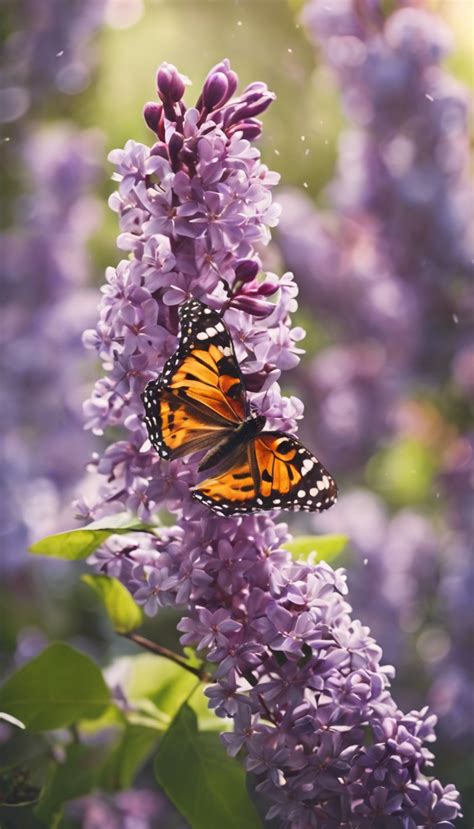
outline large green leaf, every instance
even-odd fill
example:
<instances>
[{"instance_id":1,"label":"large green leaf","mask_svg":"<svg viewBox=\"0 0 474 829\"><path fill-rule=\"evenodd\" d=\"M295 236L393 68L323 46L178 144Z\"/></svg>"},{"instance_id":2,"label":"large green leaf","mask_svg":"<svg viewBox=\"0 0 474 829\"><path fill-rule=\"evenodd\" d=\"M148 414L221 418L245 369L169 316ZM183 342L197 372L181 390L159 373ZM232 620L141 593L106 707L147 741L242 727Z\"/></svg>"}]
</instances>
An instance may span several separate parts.
<instances>
[{"instance_id":1,"label":"large green leaf","mask_svg":"<svg viewBox=\"0 0 474 829\"><path fill-rule=\"evenodd\" d=\"M23 666L11 676L0 690L0 709L18 718L30 729L34 731L48 730L67 726L82 718L93 719L101 714L110 701L110 694L99 669L91 659L68 645L63 643L54 643L48 647L38 656Z\"/></svg>"},{"instance_id":2,"label":"large green leaf","mask_svg":"<svg viewBox=\"0 0 474 829\"><path fill-rule=\"evenodd\" d=\"M142 612L125 586L118 580L102 574L87 574L82 576L82 581L92 588L100 598L103 603L114 628L118 633L128 633L142 624Z\"/></svg>"},{"instance_id":3,"label":"large green leaf","mask_svg":"<svg viewBox=\"0 0 474 829\"><path fill-rule=\"evenodd\" d=\"M112 515L91 523L85 527L48 536L33 544L28 550L32 553L45 556L71 560L83 559L87 557L106 541L109 536L116 534L123 534L140 531L150 532L154 529L127 513L123 513L116 515Z\"/></svg>"},{"instance_id":4,"label":"large green leaf","mask_svg":"<svg viewBox=\"0 0 474 829\"><path fill-rule=\"evenodd\" d=\"M261 822L246 790L245 773L237 761L228 757L220 741L218 734L214 732L199 732L195 712L185 702L160 743L155 762L156 776L161 786L177 808L194 829L261 829Z\"/></svg>"},{"instance_id":5,"label":"large green leaf","mask_svg":"<svg viewBox=\"0 0 474 829\"><path fill-rule=\"evenodd\" d=\"M138 705L145 700L152 702L156 709L163 714L169 724L181 706L198 684L197 678L180 666L162 657L149 654L141 654L136 656L121 660L123 668L122 684L127 697L134 703Z\"/></svg>"},{"instance_id":6,"label":"large green leaf","mask_svg":"<svg viewBox=\"0 0 474 829\"><path fill-rule=\"evenodd\" d=\"M110 748L85 746L77 744L71 744L67 748L64 762L51 764L49 778L46 783L35 811L36 815L46 823L52 829L57 826L62 812L63 804L67 801L87 794L98 785L103 767Z\"/></svg>"},{"instance_id":7,"label":"large green leaf","mask_svg":"<svg viewBox=\"0 0 474 829\"><path fill-rule=\"evenodd\" d=\"M344 535L325 535L323 536L301 536L293 539L284 545L286 549L290 552L295 559L305 559L313 552L317 554L317 559L330 562L338 556L345 548L348 542L348 537Z\"/></svg>"},{"instance_id":8,"label":"large green leaf","mask_svg":"<svg viewBox=\"0 0 474 829\"><path fill-rule=\"evenodd\" d=\"M114 674L135 710L127 712L126 718L129 724L139 725L165 732L183 703L187 701L197 715L200 727L204 730L223 731L231 727L230 722L216 716L213 710L208 708L208 700L203 693L205 685L184 668L162 657L155 655L142 653L135 656L118 658L112 666ZM199 663L198 659L189 661ZM88 731L90 726L95 724L88 724Z\"/></svg>"},{"instance_id":9,"label":"large green leaf","mask_svg":"<svg viewBox=\"0 0 474 829\"><path fill-rule=\"evenodd\" d=\"M140 725L132 725L128 724L124 730L118 743L111 754L102 770L100 786L108 791L122 790L130 788L138 771L159 741L160 734L158 730Z\"/></svg>"}]
</instances>

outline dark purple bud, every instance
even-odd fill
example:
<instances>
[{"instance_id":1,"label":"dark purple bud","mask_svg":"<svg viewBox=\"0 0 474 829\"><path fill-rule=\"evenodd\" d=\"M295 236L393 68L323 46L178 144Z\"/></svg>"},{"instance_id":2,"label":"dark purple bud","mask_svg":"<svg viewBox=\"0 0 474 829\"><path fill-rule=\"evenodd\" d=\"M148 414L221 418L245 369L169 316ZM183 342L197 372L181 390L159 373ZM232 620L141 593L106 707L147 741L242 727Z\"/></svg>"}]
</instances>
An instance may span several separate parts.
<instances>
[{"instance_id":1,"label":"dark purple bud","mask_svg":"<svg viewBox=\"0 0 474 829\"><path fill-rule=\"evenodd\" d=\"M238 83L238 76L230 67L230 63L228 59L224 59L223 61L213 67L209 73L208 77L216 72L220 72L225 74L227 80L229 92L229 97L233 95L237 89Z\"/></svg>"},{"instance_id":2,"label":"dark purple bud","mask_svg":"<svg viewBox=\"0 0 474 829\"><path fill-rule=\"evenodd\" d=\"M260 296L265 296L265 297L274 295L279 289L278 283L266 282L255 283L255 286L247 286L244 289L244 293L248 293L247 292L246 288L252 288L248 292L250 296L253 291Z\"/></svg>"},{"instance_id":3,"label":"dark purple bud","mask_svg":"<svg viewBox=\"0 0 474 829\"><path fill-rule=\"evenodd\" d=\"M247 95L256 94L261 95L269 92L267 85L263 82L259 81L254 81L246 86L242 94L242 97L246 97ZM273 94L272 92L268 94Z\"/></svg>"},{"instance_id":4,"label":"dark purple bud","mask_svg":"<svg viewBox=\"0 0 474 829\"><path fill-rule=\"evenodd\" d=\"M237 123L225 131L230 136L236 132L242 132L242 137L250 141L254 140L260 136L262 132L262 123L257 119L250 119Z\"/></svg>"},{"instance_id":5,"label":"dark purple bud","mask_svg":"<svg viewBox=\"0 0 474 829\"><path fill-rule=\"evenodd\" d=\"M274 93L268 93L267 95L255 97L253 100L247 100L244 96L245 105L239 111L240 117L247 119L258 115L264 112L268 108L275 98Z\"/></svg>"},{"instance_id":6,"label":"dark purple bud","mask_svg":"<svg viewBox=\"0 0 474 829\"><path fill-rule=\"evenodd\" d=\"M237 266L235 270L236 280L242 283L245 283L251 281L255 278L259 271L259 265L256 261L252 260L242 260Z\"/></svg>"},{"instance_id":7,"label":"dark purple bud","mask_svg":"<svg viewBox=\"0 0 474 829\"><path fill-rule=\"evenodd\" d=\"M169 157L167 145L163 142L158 142L153 145L150 151L150 155L154 156L158 156L167 159L167 161Z\"/></svg>"},{"instance_id":8,"label":"dark purple bud","mask_svg":"<svg viewBox=\"0 0 474 829\"><path fill-rule=\"evenodd\" d=\"M189 147L184 146L181 153L181 158L183 162L189 165L194 165L198 162L198 157L196 151Z\"/></svg>"},{"instance_id":9,"label":"dark purple bud","mask_svg":"<svg viewBox=\"0 0 474 829\"><path fill-rule=\"evenodd\" d=\"M211 111L226 102L229 98L228 89L229 91L228 83L226 75L221 72L217 72L207 78L203 89L202 98L202 102L203 106L207 111Z\"/></svg>"},{"instance_id":10,"label":"dark purple bud","mask_svg":"<svg viewBox=\"0 0 474 829\"><path fill-rule=\"evenodd\" d=\"M177 132L174 132L168 142L170 160L172 164L174 170L179 169L180 163L179 154L183 146L184 140L183 136Z\"/></svg>"},{"instance_id":11,"label":"dark purple bud","mask_svg":"<svg viewBox=\"0 0 474 829\"><path fill-rule=\"evenodd\" d=\"M250 314L258 318L263 318L270 315L275 310L275 305L263 299L258 298L257 293L253 296L248 296L244 294L241 294L232 299L231 306Z\"/></svg>"},{"instance_id":12,"label":"dark purple bud","mask_svg":"<svg viewBox=\"0 0 474 829\"><path fill-rule=\"evenodd\" d=\"M239 122L245 121L265 111L275 98L276 96L267 89L265 84L252 84L253 89L248 88L238 100L229 105L225 112L224 121L226 127L230 127Z\"/></svg>"},{"instance_id":13,"label":"dark purple bud","mask_svg":"<svg viewBox=\"0 0 474 829\"><path fill-rule=\"evenodd\" d=\"M159 124L163 111L163 107L159 104L155 102L148 102L145 106L143 111L144 117L148 127L157 134Z\"/></svg>"},{"instance_id":14,"label":"dark purple bud","mask_svg":"<svg viewBox=\"0 0 474 829\"><path fill-rule=\"evenodd\" d=\"M213 67L208 74L204 84L203 90L196 104L196 109L201 109L204 107L209 110L217 106L221 106L230 99L237 89L238 83L238 77L236 73L231 70L229 60L225 59ZM209 85L213 84L213 79L217 76L224 76L226 83L225 94L223 94L218 104L209 102L205 100L207 90ZM215 91L212 95L216 95Z\"/></svg>"},{"instance_id":15,"label":"dark purple bud","mask_svg":"<svg viewBox=\"0 0 474 829\"><path fill-rule=\"evenodd\" d=\"M174 65L164 62L157 71L157 87L158 95L164 103L175 103L181 100L184 94L185 88L185 84L180 74Z\"/></svg>"}]
</instances>

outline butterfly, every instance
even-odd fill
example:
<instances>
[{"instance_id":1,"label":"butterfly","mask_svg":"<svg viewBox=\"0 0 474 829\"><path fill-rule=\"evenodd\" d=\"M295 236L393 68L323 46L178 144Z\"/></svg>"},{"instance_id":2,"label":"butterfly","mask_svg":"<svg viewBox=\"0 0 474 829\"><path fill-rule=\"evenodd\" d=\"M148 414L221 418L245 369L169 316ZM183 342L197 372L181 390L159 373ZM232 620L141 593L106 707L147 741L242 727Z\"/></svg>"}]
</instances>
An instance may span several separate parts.
<instances>
[{"instance_id":1,"label":"butterfly","mask_svg":"<svg viewBox=\"0 0 474 829\"><path fill-rule=\"evenodd\" d=\"M220 314L196 299L189 299L179 308L180 334L176 353L168 359L160 376L146 386L142 396L149 439L161 458L172 460L197 452L206 452L197 467L200 473L215 467L213 474L192 488L192 497L220 515L250 513L273 509L301 510L309 512L326 510L336 502L337 488L332 477L313 454L295 437L284 432L264 430L266 418L251 411L242 376L230 334Z\"/></svg>"}]
</instances>

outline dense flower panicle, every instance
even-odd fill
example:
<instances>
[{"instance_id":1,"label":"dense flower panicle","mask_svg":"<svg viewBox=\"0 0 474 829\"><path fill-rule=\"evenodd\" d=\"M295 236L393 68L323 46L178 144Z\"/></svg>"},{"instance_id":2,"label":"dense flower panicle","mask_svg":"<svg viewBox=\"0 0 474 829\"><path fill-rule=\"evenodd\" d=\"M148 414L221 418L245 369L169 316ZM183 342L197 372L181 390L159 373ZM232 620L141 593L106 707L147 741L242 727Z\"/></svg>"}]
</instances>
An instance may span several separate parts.
<instances>
[{"instance_id":1,"label":"dense flower panicle","mask_svg":"<svg viewBox=\"0 0 474 829\"><path fill-rule=\"evenodd\" d=\"M2 477L2 502L6 507L3 566L25 564L22 554L28 545L30 526L37 535L54 530L59 509L70 501L73 486L84 473L84 454L91 451L91 440L84 434L78 411L82 394L80 378L82 328L93 319L96 303L94 292L85 286L89 270L85 243L98 224L99 206L89 192L99 173L100 136L93 132L76 133L64 125L35 130L22 146L21 162L28 178L29 189L15 204L15 224L0 236L3 254L1 272L3 315L1 418L5 449Z\"/></svg>"},{"instance_id":2,"label":"dense flower panicle","mask_svg":"<svg viewBox=\"0 0 474 829\"><path fill-rule=\"evenodd\" d=\"M277 381L281 371L297 364L303 330L289 327L297 292L291 275L262 274L258 248L267 242L278 215L269 195L278 178L266 169L251 141L262 129L257 117L274 98L263 84L252 84L237 98L237 79L226 60L211 70L195 107L187 109L182 100L187 81L168 63L159 68L157 79L159 102L145 106L145 119L158 138L152 149L132 142L111 154L119 187L110 204L119 213L121 248L130 251L131 257L108 271L97 329L86 333L84 341L101 355L106 373L85 406L89 424L97 433L111 425L123 427L123 438L110 446L96 464L107 480L95 505L82 504L83 514L95 516L125 506L145 517L165 507L175 515L175 526L160 529L159 537L139 533L110 540L93 558L93 565L122 579L150 615L168 604L181 608L185 614L179 624L183 644L195 646L215 668L214 680L205 692L218 716L234 718L234 732L223 737L231 756L244 752L246 765L271 818L292 829L374 826L381 815L392 815L396 826L451 826L459 810L455 793L429 778L434 718L425 710L404 715L391 698L388 685L394 669L381 665L382 652L363 624L351 618L344 572L324 564L294 562L283 546L289 538L287 527L268 516L217 517L189 498L188 487L196 477L196 463L178 460L166 464L147 448L139 394L149 379L156 376L176 345L178 304L188 296L196 296L222 311L231 332L251 400L272 425L293 430L303 408L298 399L281 397Z\"/></svg>"},{"instance_id":3,"label":"dense flower panicle","mask_svg":"<svg viewBox=\"0 0 474 829\"><path fill-rule=\"evenodd\" d=\"M186 109L176 94L184 92L185 84L175 68L166 64L158 71L158 92L164 103L153 105L159 116L152 122L160 139L151 149L132 141L109 155L117 168L118 191L110 199L111 208L118 212L121 230L118 246L131 252L131 258L108 270L98 327L85 333L85 345L96 349L108 370L85 405L87 425L99 434L106 425L125 425L129 438L111 446L98 465L114 483L106 490L107 505L112 501L134 509L138 500L143 514L152 511L163 496L171 506L182 501L192 474L188 464L162 464L154 451L140 452L147 436L141 420L142 408L139 394L148 380L157 375L176 343L178 305L191 295L210 300L218 308L227 305L226 320L234 340L237 356L257 405L261 404L269 420L291 429L303 410L298 400L282 399L275 381L283 369L297 364L303 330L287 326L288 314L295 310L297 289L289 273L279 279L272 273L259 280L261 265L255 247L269 242L269 227L277 223L278 209L271 201L271 188L279 179L261 163L259 153L244 136L250 119L255 130L259 123L254 116L264 110L273 97L263 84L251 84L241 97L211 107L212 97L205 94L200 108ZM233 74L224 60L211 75L232 85ZM144 114L150 124L150 104Z\"/></svg>"}]
</instances>

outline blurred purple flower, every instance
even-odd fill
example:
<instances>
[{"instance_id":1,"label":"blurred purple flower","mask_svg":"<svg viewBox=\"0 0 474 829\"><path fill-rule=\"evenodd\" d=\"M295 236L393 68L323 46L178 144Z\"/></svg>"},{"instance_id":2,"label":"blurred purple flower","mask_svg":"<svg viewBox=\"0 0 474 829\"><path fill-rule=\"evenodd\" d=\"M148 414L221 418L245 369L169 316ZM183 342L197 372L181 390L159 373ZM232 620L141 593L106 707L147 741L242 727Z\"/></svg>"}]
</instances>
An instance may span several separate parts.
<instances>
[{"instance_id":1,"label":"blurred purple flower","mask_svg":"<svg viewBox=\"0 0 474 829\"><path fill-rule=\"evenodd\" d=\"M82 393L78 369L83 359L81 352L81 331L93 318L96 300L86 284L89 274L86 241L98 225L99 207L89 193L99 173L100 136L94 131L78 133L63 125L36 130L16 148L30 189L14 203L13 225L1 235L3 252L1 278L4 305L3 324L1 413L5 470L2 476L2 502L11 506L2 565L24 564L23 554L33 535L38 537L58 528L58 515L70 501L74 486L82 476L91 442L84 433L76 410Z\"/></svg>"},{"instance_id":2,"label":"blurred purple flower","mask_svg":"<svg viewBox=\"0 0 474 829\"><path fill-rule=\"evenodd\" d=\"M144 789L132 789L113 794L93 794L71 802L66 807L67 815L80 821L82 829L140 829L158 829L171 819L176 829L185 829L185 823L181 821L165 797L160 792Z\"/></svg>"},{"instance_id":3,"label":"blurred purple flower","mask_svg":"<svg viewBox=\"0 0 474 829\"><path fill-rule=\"evenodd\" d=\"M0 94L2 102L0 121L17 122L31 107L39 104L47 96L59 91L71 96L82 91L89 85L95 61L93 38L103 21L105 2L101 0L73 0L66 7L62 0L19 0L14 5L8 35L3 47L2 81Z\"/></svg>"}]
</instances>

